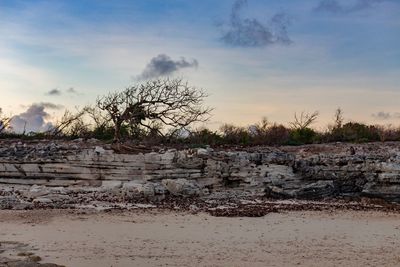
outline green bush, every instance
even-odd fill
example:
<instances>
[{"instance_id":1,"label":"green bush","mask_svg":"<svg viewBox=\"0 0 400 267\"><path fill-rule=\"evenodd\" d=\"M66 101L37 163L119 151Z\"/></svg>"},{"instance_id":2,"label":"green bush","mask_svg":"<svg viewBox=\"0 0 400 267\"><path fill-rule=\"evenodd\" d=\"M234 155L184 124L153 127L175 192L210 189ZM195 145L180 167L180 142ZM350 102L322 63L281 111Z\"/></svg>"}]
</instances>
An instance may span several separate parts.
<instances>
[{"instance_id":1,"label":"green bush","mask_svg":"<svg viewBox=\"0 0 400 267\"><path fill-rule=\"evenodd\" d=\"M227 124L226 124L221 127L223 142L227 144L235 144L246 145L250 144L250 140L251 138L248 130L242 127L238 127L233 125Z\"/></svg>"},{"instance_id":2,"label":"green bush","mask_svg":"<svg viewBox=\"0 0 400 267\"><path fill-rule=\"evenodd\" d=\"M289 142L287 142L291 145L296 145L309 144L313 143L316 139L317 135L317 132L310 128L300 128L298 129L294 129L290 131L289 138Z\"/></svg>"},{"instance_id":3,"label":"green bush","mask_svg":"<svg viewBox=\"0 0 400 267\"><path fill-rule=\"evenodd\" d=\"M94 129L91 134L93 138L106 141L111 140L114 138L114 129L113 127L99 126Z\"/></svg>"},{"instance_id":4,"label":"green bush","mask_svg":"<svg viewBox=\"0 0 400 267\"><path fill-rule=\"evenodd\" d=\"M222 137L216 132L211 131L208 129L204 128L190 133L189 137L186 140L187 143L192 144L212 145L220 145L222 142Z\"/></svg>"},{"instance_id":5,"label":"green bush","mask_svg":"<svg viewBox=\"0 0 400 267\"><path fill-rule=\"evenodd\" d=\"M336 141L358 142L362 142L379 141L380 139L379 130L377 127L373 126L369 126L361 123L354 122L350 122L345 124L340 128L336 129L333 133L334 136L338 136L342 140L338 140Z\"/></svg>"}]
</instances>

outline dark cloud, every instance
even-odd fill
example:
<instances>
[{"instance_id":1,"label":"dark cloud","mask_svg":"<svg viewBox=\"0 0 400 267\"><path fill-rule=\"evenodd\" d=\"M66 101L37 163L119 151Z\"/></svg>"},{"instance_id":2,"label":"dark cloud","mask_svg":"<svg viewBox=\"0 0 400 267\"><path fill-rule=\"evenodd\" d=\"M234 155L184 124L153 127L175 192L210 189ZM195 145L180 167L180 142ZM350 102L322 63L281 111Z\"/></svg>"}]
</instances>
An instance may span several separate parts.
<instances>
[{"instance_id":1,"label":"dark cloud","mask_svg":"<svg viewBox=\"0 0 400 267\"><path fill-rule=\"evenodd\" d=\"M62 93L59 89L55 88L56 89L53 89L48 92L47 91L47 95L56 96L58 96L62 94Z\"/></svg>"},{"instance_id":2,"label":"dark cloud","mask_svg":"<svg viewBox=\"0 0 400 267\"><path fill-rule=\"evenodd\" d=\"M53 89L46 93L46 95L55 96L60 96L66 92L68 94L72 94L77 95L79 94L77 90L75 88L71 87L67 89L62 91L63 90L61 90L57 88Z\"/></svg>"},{"instance_id":3,"label":"dark cloud","mask_svg":"<svg viewBox=\"0 0 400 267\"><path fill-rule=\"evenodd\" d=\"M337 14L347 14L356 12L372 8L377 4L384 2L386 0L358 0L354 2L349 5L345 5L340 2L341 1L335 0L321 0L318 5L314 10L318 12L321 12Z\"/></svg>"},{"instance_id":4,"label":"dark cloud","mask_svg":"<svg viewBox=\"0 0 400 267\"><path fill-rule=\"evenodd\" d=\"M28 107L26 111L17 115L12 117L10 124L12 131L16 133L43 132L48 130L54 127L52 123L45 121L51 116L45 109L50 109L57 110L63 108L63 106L54 104L52 103L45 102L41 103L35 103Z\"/></svg>"},{"instance_id":5,"label":"dark cloud","mask_svg":"<svg viewBox=\"0 0 400 267\"><path fill-rule=\"evenodd\" d=\"M373 117L377 119L383 120L394 119L399 119L400 117L400 112L392 113L381 111L373 114L372 113L372 117Z\"/></svg>"},{"instance_id":6,"label":"dark cloud","mask_svg":"<svg viewBox=\"0 0 400 267\"><path fill-rule=\"evenodd\" d=\"M278 13L272 17L268 25L264 24L255 18L241 18L241 9L247 4L247 0L237 0L233 6L229 22L221 25L226 28L223 31L223 35L220 40L229 45L244 47L262 47L274 44L288 44L292 43L291 39L289 38L287 29L290 23L288 16L284 13Z\"/></svg>"},{"instance_id":7,"label":"dark cloud","mask_svg":"<svg viewBox=\"0 0 400 267\"><path fill-rule=\"evenodd\" d=\"M136 77L139 80L143 80L155 78L163 76L167 76L172 74L184 68L198 68L198 61L195 59L188 61L183 57L179 60L174 60L165 54L161 54L151 59L151 60L140 75Z\"/></svg>"},{"instance_id":8,"label":"dark cloud","mask_svg":"<svg viewBox=\"0 0 400 267\"><path fill-rule=\"evenodd\" d=\"M34 105L43 107L49 109L59 110L65 107L62 105L56 104L49 102L41 102L39 103L34 103L32 106Z\"/></svg>"},{"instance_id":9,"label":"dark cloud","mask_svg":"<svg viewBox=\"0 0 400 267\"><path fill-rule=\"evenodd\" d=\"M65 91L70 94L78 94L78 92L74 89L76 88L71 87Z\"/></svg>"}]
</instances>

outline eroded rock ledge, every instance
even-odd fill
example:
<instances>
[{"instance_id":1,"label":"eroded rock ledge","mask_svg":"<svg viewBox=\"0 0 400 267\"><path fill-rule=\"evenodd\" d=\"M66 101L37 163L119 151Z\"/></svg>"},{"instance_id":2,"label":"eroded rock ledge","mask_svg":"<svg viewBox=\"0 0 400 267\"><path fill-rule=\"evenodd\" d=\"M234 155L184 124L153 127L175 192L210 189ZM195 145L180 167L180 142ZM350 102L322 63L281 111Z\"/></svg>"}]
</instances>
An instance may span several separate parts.
<instances>
[{"instance_id":1,"label":"eroded rock ledge","mask_svg":"<svg viewBox=\"0 0 400 267\"><path fill-rule=\"evenodd\" d=\"M1 141L0 146L0 209L22 207L28 203L32 205L44 205L54 203L76 203L78 198L92 198L97 201L103 198L120 203L140 198L160 200L168 196L214 198L255 197L285 198L321 200L328 198L354 198L367 197L379 198L392 202L400 202L400 143L379 143L352 145L348 144L328 144L278 148L264 147L256 147L244 149L216 149L206 148L180 150L172 149L159 149L153 152L124 154L114 152L110 146L96 141L84 142L79 140L74 142L44 142Z\"/></svg>"}]
</instances>

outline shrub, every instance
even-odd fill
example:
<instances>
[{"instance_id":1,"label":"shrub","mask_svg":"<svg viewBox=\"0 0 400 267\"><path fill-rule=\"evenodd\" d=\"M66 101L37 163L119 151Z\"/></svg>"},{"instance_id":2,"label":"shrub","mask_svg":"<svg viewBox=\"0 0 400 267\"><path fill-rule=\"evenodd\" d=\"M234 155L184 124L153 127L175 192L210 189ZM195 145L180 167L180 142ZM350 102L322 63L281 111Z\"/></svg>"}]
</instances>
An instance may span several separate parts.
<instances>
[{"instance_id":1,"label":"shrub","mask_svg":"<svg viewBox=\"0 0 400 267\"><path fill-rule=\"evenodd\" d=\"M250 142L250 135L249 133L245 128L232 125L228 124L226 124L221 127L222 136L223 138L223 142L229 144L249 144Z\"/></svg>"},{"instance_id":2,"label":"shrub","mask_svg":"<svg viewBox=\"0 0 400 267\"><path fill-rule=\"evenodd\" d=\"M345 124L340 128L339 127L336 131L340 132L340 136L344 139L339 141L361 142L375 141L379 141L380 140L379 131L377 127L373 126L369 126L365 124L354 122L350 122Z\"/></svg>"},{"instance_id":3,"label":"shrub","mask_svg":"<svg viewBox=\"0 0 400 267\"><path fill-rule=\"evenodd\" d=\"M273 124L267 129L265 137L265 141L264 144L269 145L284 145L289 143L290 137L290 130L284 126L282 125L277 124Z\"/></svg>"},{"instance_id":4,"label":"shrub","mask_svg":"<svg viewBox=\"0 0 400 267\"><path fill-rule=\"evenodd\" d=\"M292 145L296 145L309 144L313 143L316 139L317 135L317 132L310 128L300 128L298 129L293 129L290 131L289 138L289 144Z\"/></svg>"},{"instance_id":5,"label":"shrub","mask_svg":"<svg viewBox=\"0 0 400 267\"><path fill-rule=\"evenodd\" d=\"M114 137L114 129L113 127L109 127L102 125L97 127L92 131L91 135L92 137L101 140L106 140L104 141L112 140Z\"/></svg>"},{"instance_id":6,"label":"shrub","mask_svg":"<svg viewBox=\"0 0 400 267\"><path fill-rule=\"evenodd\" d=\"M218 145L222 143L222 137L216 132L211 131L208 129L204 128L192 132L190 133L188 139L187 137L187 142L191 144L216 145Z\"/></svg>"},{"instance_id":7,"label":"shrub","mask_svg":"<svg viewBox=\"0 0 400 267\"><path fill-rule=\"evenodd\" d=\"M385 127L383 126L375 126L378 130L379 138L380 136L380 141L400 141L400 128L394 128L390 126Z\"/></svg>"}]
</instances>

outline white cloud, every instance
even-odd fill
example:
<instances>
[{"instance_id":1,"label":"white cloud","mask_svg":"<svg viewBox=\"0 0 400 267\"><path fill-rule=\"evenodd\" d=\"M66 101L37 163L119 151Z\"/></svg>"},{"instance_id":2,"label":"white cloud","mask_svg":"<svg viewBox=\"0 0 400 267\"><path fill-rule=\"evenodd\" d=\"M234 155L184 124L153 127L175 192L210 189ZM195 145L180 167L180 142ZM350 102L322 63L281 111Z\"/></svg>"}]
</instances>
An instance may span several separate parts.
<instances>
[{"instance_id":1,"label":"white cloud","mask_svg":"<svg viewBox=\"0 0 400 267\"><path fill-rule=\"evenodd\" d=\"M43 132L48 130L52 128L53 124L47 120L52 116L45 110L49 109L58 110L62 108L62 106L51 103L45 102L41 103L37 103L33 104L27 108L27 110L17 115L13 116L10 123L11 129L13 132L18 133Z\"/></svg>"}]
</instances>

